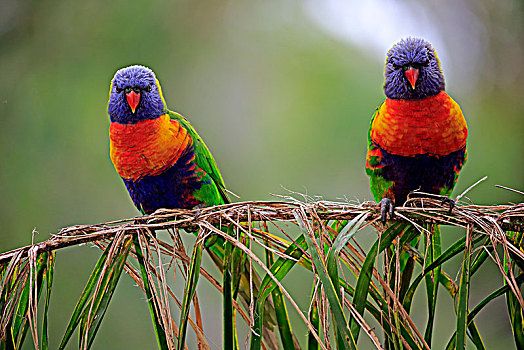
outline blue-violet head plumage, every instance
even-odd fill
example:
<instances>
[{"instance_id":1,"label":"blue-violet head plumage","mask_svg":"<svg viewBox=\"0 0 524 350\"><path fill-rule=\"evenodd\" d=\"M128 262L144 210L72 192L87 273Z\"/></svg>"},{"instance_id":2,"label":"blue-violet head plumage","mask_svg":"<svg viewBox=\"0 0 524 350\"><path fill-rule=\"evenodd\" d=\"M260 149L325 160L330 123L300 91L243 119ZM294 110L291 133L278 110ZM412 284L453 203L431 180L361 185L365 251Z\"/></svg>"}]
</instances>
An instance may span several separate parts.
<instances>
[{"instance_id":1,"label":"blue-violet head plumage","mask_svg":"<svg viewBox=\"0 0 524 350\"><path fill-rule=\"evenodd\" d=\"M409 37L400 41L396 44L388 51L386 60L384 89L387 97L393 99L398 99L415 100L436 95L445 89L445 84L439 60L433 47L426 41L422 39Z\"/></svg>"},{"instance_id":2,"label":"blue-violet head plumage","mask_svg":"<svg viewBox=\"0 0 524 350\"><path fill-rule=\"evenodd\" d=\"M138 65L134 65L120 69L116 72L112 81L108 106L108 111L111 122L117 122L123 124L134 124L140 121L150 119L154 119L167 112L167 108L163 99L159 84L153 71L146 67Z\"/></svg>"}]
</instances>

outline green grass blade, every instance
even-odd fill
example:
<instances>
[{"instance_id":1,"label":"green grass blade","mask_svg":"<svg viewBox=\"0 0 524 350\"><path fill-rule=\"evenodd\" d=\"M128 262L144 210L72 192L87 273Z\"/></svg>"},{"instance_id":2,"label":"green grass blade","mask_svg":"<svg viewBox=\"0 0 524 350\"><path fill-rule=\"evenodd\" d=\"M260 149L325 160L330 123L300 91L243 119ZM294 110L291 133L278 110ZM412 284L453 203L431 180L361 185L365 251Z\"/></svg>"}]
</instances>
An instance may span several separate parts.
<instances>
[{"instance_id":1,"label":"green grass blade","mask_svg":"<svg viewBox=\"0 0 524 350\"><path fill-rule=\"evenodd\" d=\"M430 271L437 266L437 263L443 263L451 257L461 252L460 247L464 247L463 242L465 245L465 237L463 237L453 245L439 258L425 269L413 282L404 300L404 307L407 311L411 306L412 298L416 289L423 278L427 276ZM471 319L468 324L468 335L477 348L478 349L484 349L485 347L479 333L474 321ZM477 272L479 268L489 255L485 249L481 249L474 259L471 265L470 278ZM453 282L446 274L441 273L439 278L440 283L454 299L457 295L457 291ZM416 253L414 256L415 260L422 266L424 265L423 256L417 252L411 252ZM482 244L484 246L490 243L490 239L488 236ZM475 238L474 242L478 242L480 240ZM447 256L447 259L442 259L442 256Z\"/></svg>"},{"instance_id":2,"label":"green grass blade","mask_svg":"<svg viewBox=\"0 0 524 350\"><path fill-rule=\"evenodd\" d=\"M377 309L370 301L366 301L365 309L369 312L382 327L386 336L391 337L389 338L392 342L391 334L392 336L392 331L388 322L384 319L384 315L388 315L388 306L386 301L380 293L374 289L370 289L369 294L376 304L382 306L382 310ZM401 334L404 339L412 349L416 349L420 347L416 342L412 336L412 334L408 332L404 324L400 324L401 330ZM340 285L349 296L354 297L354 291L353 287L349 285L342 279L338 280ZM342 261L346 264L345 260Z\"/></svg>"},{"instance_id":3,"label":"green grass blade","mask_svg":"<svg viewBox=\"0 0 524 350\"><path fill-rule=\"evenodd\" d=\"M292 330L287 309L283 295L281 290L277 287L278 288L274 288L271 293L276 315L279 332L283 348L286 349L291 349L295 348Z\"/></svg>"},{"instance_id":4,"label":"green grass blade","mask_svg":"<svg viewBox=\"0 0 524 350\"><path fill-rule=\"evenodd\" d=\"M297 262L287 258L279 257L274 264L270 267L270 271L278 281L282 280ZM283 254L292 258L298 261L302 256L307 246L304 235L300 235L295 241L295 243L290 244ZM260 288L260 299L268 297L273 289L279 287L270 276L266 275L262 281Z\"/></svg>"},{"instance_id":5,"label":"green grass blade","mask_svg":"<svg viewBox=\"0 0 524 350\"><path fill-rule=\"evenodd\" d=\"M6 339L5 343L3 342L0 343L0 349L3 350L10 350L17 349L16 345L15 347L13 336L11 332L8 332L10 333L6 335Z\"/></svg>"},{"instance_id":6,"label":"green grass blade","mask_svg":"<svg viewBox=\"0 0 524 350\"><path fill-rule=\"evenodd\" d=\"M518 301L517 297L511 291L506 293L506 300L512 328L515 342L517 349L524 349L524 333L523 310Z\"/></svg>"},{"instance_id":7,"label":"green grass blade","mask_svg":"<svg viewBox=\"0 0 524 350\"><path fill-rule=\"evenodd\" d=\"M235 247L232 251L231 262L232 285L233 297L236 300L239 292L242 279L249 280L249 278L247 278L245 264L246 266L247 259L245 255L242 250ZM240 240L244 244L248 244L245 240L246 236L241 236Z\"/></svg>"},{"instance_id":8,"label":"green grass blade","mask_svg":"<svg viewBox=\"0 0 524 350\"><path fill-rule=\"evenodd\" d=\"M347 243L354 235L360 228L370 213L366 212L360 214L344 226L336 238L329 250L327 260L327 266L328 270L335 273L337 269L337 257L341 250L345 247ZM336 279L337 289L338 291L338 275L331 277Z\"/></svg>"},{"instance_id":9,"label":"green grass blade","mask_svg":"<svg viewBox=\"0 0 524 350\"><path fill-rule=\"evenodd\" d=\"M418 287L420 283L429 272L436 268L455 256L464 251L465 241L465 237L462 237L437 258L434 262L428 265L414 280L411 284L404 298L403 303L405 310L409 313L415 292ZM485 259L482 257L475 260L471 270L471 274L477 271L477 270ZM482 237L474 239L473 243L477 243ZM485 244L489 244L489 236L484 243ZM422 263L423 259L419 259L418 261Z\"/></svg>"},{"instance_id":10,"label":"green grass blade","mask_svg":"<svg viewBox=\"0 0 524 350\"><path fill-rule=\"evenodd\" d=\"M513 293L508 285L504 285L489 295L485 298L474 308L471 311L468 315L468 323L471 324L478 313L487 305L493 300L498 297L507 293ZM453 348L456 335L456 331L448 344L447 350ZM516 278L516 283L519 287L524 281L524 274L522 274ZM483 343L481 347L476 344L477 348L481 348L484 349Z\"/></svg>"},{"instance_id":11,"label":"green grass blade","mask_svg":"<svg viewBox=\"0 0 524 350\"><path fill-rule=\"evenodd\" d=\"M284 298L282 293L278 285L272 289L271 294L276 315L279 332L283 348L286 349L293 349L295 348L290 321L289 318ZM275 263L273 253L268 249L266 249L266 262L267 266L271 266Z\"/></svg>"},{"instance_id":12,"label":"green grass blade","mask_svg":"<svg viewBox=\"0 0 524 350\"><path fill-rule=\"evenodd\" d=\"M200 268L201 264L203 247L201 242L199 243L197 237L197 243L194 247L185 287L181 313L180 318L179 327L178 349L184 349L190 307L196 288L200 274Z\"/></svg>"},{"instance_id":13,"label":"green grass blade","mask_svg":"<svg viewBox=\"0 0 524 350\"><path fill-rule=\"evenodd\" d=\"M391 246L392 243L394 239L398 237L399 235L405 231L406 225L407 224L401 223L395 223L389 227L384 233L380 239L376 241L380 243L378 253L380 253L385 249ZM403 240L400 242L403 243Z\"/></svg>"},{"instance_id":14,"label":"green grass blade","mask_svg":"<svg viewBox=\"0 0 524 350\"><path fill-rule=\"evenodd\" d=\"M344 340L342 344L338 343L338 348L351 349L356 349L356 343L354 338L347 326L347 322L343 310L338 294L328 274L327 267L324 262L320 257L321 255L319 250L320 248L314 243L313 239L310 235L310 231L306 223L299 212L295 212L295 217L306 239L311 257L317 273L321 281L328 300L333 317L335 321L333 327L343 336Z\"/></svg>"},{"instance_id":15,"label":"green grass blade","mask_svg":"<svg viewBox=\"0 0 524 350\"><path fill-rule=\"evenodd\" d=\"M486 349L480 335L477 327L473 319L469 319L469 308L468 310L468 331L467 335L475 345L477 349ZM449 276L444 273L440 273L440 284L445 287L448 292L452 298L455 298L458 292L453 282ZM470 271L470 280L472 275Z\"/></svg>"},{"instance_id":16,"label":"green grass blade","mask_svg":"<svg viewBox=\"0 0 524 350\"><path fill-rule=\"evenodd\" d=\"M422 281L427 274L435 268L442 265L442 264L456 255L463 251L465 244L465 237L463 237L460 239L451 246L438 258L430 264L414 279L409 288L404 298L403 303L405 309L409 314L415 292Z\"/></svg>"},{"instance_id":17,"label":"green grass blade","mask_svg":"<svg viewBox=\"0 0 524 350\"><path fill-rule=\"evenodd\" d=\"M485 346L483 342L477 327L474 321L473 320L469 321L469 313L468 316L468 335L478 350L485 350Z\"/></svg>"},{"instance_id":18,"label":"green grass blade","mask_svg":"<svg viewBox=\"0 0 524 350\"><path fill-rule=\"evenodd\" d=\"M310 301L311 308L309 316L309 320L317 334L320 334L320 321L318 312L318 308L317 301L315 297L315 282L313 285L311 296L311 303ZM310 330L308 333L308 350L319 350L319 345L317 340Z\"/></svg>"},{"instance_id":19,"label":"green grass blade","mask_svg":"<svg viewBox=\"0 0 524 350\"><path fill-rule=\"evenodd\" d=\"M128 236L122 240L114 257L104 275L102 275L102 281L101 288L95 291L92 298L92 302L90 307L86 308L86 312L81 322L79 336L81 345L80 348L90 349L99 328L104 317L117 285L119 280L132 245L132 237Z\"/></svg>"},{"instance_id":20,"label":"green grass blade","mask_svg":"<svg viewBox=\"0 0 524 350\"><path fill-rule=\"evenodd\" d=\"M45 278L46 280L46 296L44 310L43 314L42 331L42 350L47 350L49 346L48 345L48 325L47 327L48 319L48 311L50 299L52 288L54 271L55 257L55 252L53 251L49 256L47 265Z\"/></svg>"},{"instance_id":21,"label":"green grass blade","mask_svg":"<svg viewBox=\"0 0 524 350\"><path fill-rule=\"evenodd\" d=\"M154 303L148 277L144 256L139 243L138 234L134 233L133 236L133 243L138 263L140 268L141 276L149 308L154 330L158 345L160 350L167 350L168 348L165 332L159 320Z\"/></svg>"},{"instance_id":22,"label":"green grass blade","mask_svg":"<svg viewBox=\"0 0 524 350\"><path fill-rule=\"evenodd\" d=\"M405 223L398 223L397 227L393 226L387 229L386 234L391 231L393 236L398 237L400 250L398 253L392 244L388 245L387 252L387 258L389 266L389 275L390 287L393 291L396 289L397 279L399 277L398 299L402 301L406 293L409 288L412 277L415 262L413 257L408 253L407 249L412 250L416 250L421 236L420 231L413 225ZM402 333L402 328L405 327L398 313L388 311L391 315L390 321L396 332L392 333L387 339L386 346L390 345L395 348L402 348L402 341L400 336ZM400 270L400 276L397 277L397 268ZM397 267L396 256L399 253L398 260L398 267ZM395 301L391 300L390 303Z\"/></svg>"},{"instance_id":23,"label":"green grass blade","mask_svg":"<svg viewBox=\"0 0 524 350\"><path fill-rule=\"evenodd\" d=\"M524 252L524 232L517 232L510 231L506 232L508 237L512 240L514 246L518 248L523 254ZM510 251L509 253L513 263L517 265L522 272L524 272L524 260L518 255Z\"/></svg>"},{"instance_id":24,"label":"green grass blade","mask_svg":"<svg viewBox=\"0 0 524 350\"><path fill-rule=\"evenodd\" d=\"M455 349L456 343L456 332L453 333L455 334L453 334L445 348L445 350L451 350Z\"/></svg>"},{"instance_id":25,"label":"green grass blade","mask_svg":"<svg viewBox=\"0 0 524 350\"><path fill-rule=\"evenodd\" d=\"M28 330L28 318L26 317L29 306L30 284L28 280L24 288L20 299L19 300L16 313L17 317L14 319L12 330L13 339L15 339L16 344L16 348L20 348L23 343ZM37 256L36 271L37 300L39 300L43 288L44 278L50 253L46 252L42 252Z\"/></svg>"},{"instance_id":26,"label":"green grass blade","mask_svg":"<svg viewBox=\"0 0 524 350\"><path fill-rule=\"evenodd\" d=\"M369 214L368 212L363 212L347 223L338 235L329 250L327 257L327 270L339 299L342 297L339 282L337 259L340 252L354 235L360 228ZM338 328L334 328L336 340L339 345L344 342L342 335L338 332ZM358 333L354 335L356 343L358 337Z\"/></svg>"},{"instance_id":27,"label":"green grass blade","mask_svg":"<svg viewBox=\"0 0 524 350\"><path fill-rule=\"evenodd\" d=\"M436 263L440 258L428 266L412 283L404 301L404 306L407 310L411 305L411 299L416 289L424 277L426 277L431 270L436 267ZM479 333L475 323L472 319L468 319L468 335L469 337L478 349L484 349L485 347ZM448 292L452 298L456 298L457 292L455 285L448 275L441 273L439 277L439 282ZM488 256L486 251L483 248L475 257L470 270L470 278L478 269ZM415 252L411 252L417 254L413 255L415 259L422 267L424 263L422 254ZM461 245L455 244L447 250L443 255L446 254L448 257L450 249L456 250ZM448 346L454 346L455 339L454 339L448 343ZM489 243L489 236L483 244ZM465 242L464 237L458 242Z\"/></svg>"},{"instance_id":28,"label":"green grass blade","mask_svg":"<svg viewBox=\"0 0 524 350\"><path fill-rule=\"evenodd\" d=\"M391 245L392 241L404 230L404 226L399 224L393 224L384 234L383 236L377 239L367 253L366 258L362 266L360 273L358 277L353 299L353 304L357 312L363 316L363 312L365 308L367 298L369 290L369 286L371 281L372 271L378 254ZM360 330L360 326L356 320L351 316L350 325L351 332L355 337L357 341Z\"/></svg>"},{"instance_id":29,"label":"green grass blade","mask_svg":"<svg viewBox=\"0 0 524 350\"><path fill-rule=\"evenodd\" d=\"M513 292L506 292L506 302L514 339L518 349L524 349L524 334L523 311L521 306L516 296ZM522 270L522 259L515 254L511 254L510 257L504 256L504 269L507 275L511 274L511 272L518 271L517 265ZM508 236L512 239L517 247L522 247L522 241L524 237L524 233L520 232L508 232ZM519 275L524 275L524 271L520 271Z\"/></svg>"},{"instance_id":30,"label":"green grass blade","mask_svg":"<svg viewBox=\"0 0 524 350\"><path fill-rule=\"evenodd\" d=\"M425 268L424 273L432 270L460 253L464 252L465 245L466 241L466 237L464 236L447 249L444 253L442 253L438 259L437 259L431 264ZM485 237L484 236L480 236L472 240L472 245L476 244ZM489 238L485 238L485 244L489 244Z\"/></svg>"},{"instance_id":31,"label":"green grass blade","mask_svg":"<svg viewBox=\"0 0 524 350\"><path fill-rule=\"evenodd\" d=\"M456 331L455 331L449 341L445 349L448 350L448 349L451 350L456 348ZM479 343L474 342L475 345L478 350L483 350L486 348L485 347L482 341ZM475 325L474 329L476 333L475 335L475 339L477 336L480 340L477 329ZM469 326L468 325L468 330L470 330Z\"/></svg>"},{"instance_id":32,"label":"green grass blade","mask_svg":"<svg viewBox=\"0 0 524 350\"><path fill-rule=\"evenodd\" d=\"M347 242L351 239L360 228L365 221L369 214L369 212L365 212L360 214L353 219L345 225L337 236L330 249L330 251L328 254L328 263L334 263L336 258L342 249L346 246Z\"/></svg>"},{"instance_id":33,"label":"green grass blade","mask_svg":"<svg viewBox=\"0 0 524 350\"><path fill-rule=\"evenodd\" d=\"M231 265L231 256L232 246L230 242L226 242L226 245L224 257L223 282L223 290L222 294L223 300L223 345L225 349L233 349L233 341L234 337L233 332L233 303L232 288Z\"/></svg>"},{"instance_id":34,"label":"green grass blade","mask_svg":"<svg viewBox=\"0 0 524 350\"><path fill-rule=\"evenodd\" d=\"M257 350L261 348L262 330L264 311L264 303L267 298L278 285L274 281L267 273L261 283L259 296L257 297L254 313L254 323L252 329L252 334L250 346L250 350ZM270 271L278 281L282 280L296 263L295 261L287 258L280 257L270 266ZM300 235L284 252L284 255L289 256L298 261L302 256L307 246L304 235Z\"/></svg>"},{"instance_id":35,"label":"green grass blade","mask_svg":"<svg viewBox=\"0 0 524 350\"><path fill-rule=\"evenodd\" d=\"M14 256L8 263L2 264L0 270L0 311L5 309L4 308L8 301L8 297L10 293L10 291L14 284L15 278L14 273L16 276L16 272L18 266L19 266L18 262L20 258L20 254Z\"/></svg>"},{"instance_id":36,"label":"green grass blade","mask_svg":"<svg viewBox=\"0 0 524 350\"><path fill-rule=\"evenodd\" d=\"M492 246L487 246L490 245L490 238L488 237L484 243L482 245L484 246L477 254L473 260L473 261L470 274L474 275L486 260L489 256L488 251L492 251L493 250Z\"/></svg>"},{"instance_id":37,"label":"green grass blade","mask_svg":"<svg viewBox=\"0 0 524 350\"><path fill-rule=\"evenodd\" d=\"M388 251L390 267L389 265L390 276L388 277L390 281L390 289L395 290L397 275L396 254L399 254L398 261L398 266L400 270L398 293L398 300L403 300L405 295L409 288L413 274L415 262L409 251L417 249L421 235L420 231L413 225L405 223L398 223L398 227L393 226L392 230L394 231L396 236L399 237L399 245L400 251L397 253L392 245ZM396 323L397 328L400 326Z\"/></svg>"},{"instance_id":38,"label":"green grass blade","mask_svg":"<svg viewBox=\"0 0 524 350\"><path fill-rule=\"evenodd\" d=\"M0 266L0 286L5 274L7 270L9 263L1 263ZM12 260L14 260L13 258Z\"/></svg>"},{"instance_id":39,"label":"green grass blade","mask_svg":"<svg viewBox=\"0 0 524 350\"><path fill-rule=\"evenodd\" d=\"M346 233L351 227L347 226L348 222L348 220L334 220L329 226L333 231L337 233L337 235L336 235L330 230L327 232L332 240L335 240L338 235L342 234L346 234ZM330 223L328 222L325 224L327 225Z\"/></svg>"},{"instance_id":40,"label":"green grass blade","mask_svg":"<svg viewBox=\"0 0 524 350\"><path fill-rule=\"evenodd\" d=\"M83 316L87 302L92 292L96 285L97 281L100 277L101 272L107 258L108 252L114 241L112 241L103 253L97 262L83 291L76 305L69 322L65 333L59 346L59 350L64 349Z\"/></svg>"},{"instance_id":41,"label":"green grass blade","mask_svg":"<svg viewBox=\"0 0 524 350\"><path fill-rule=\"evenodd\" d=\"M511 292L511 290L509 286L508 285L504 285L495 291L485 298L472 310L468 316L468 321L473 320L480 311L490 302L496 298L506 293ZM521 274L515 279L518 286L520 286L523 282L524 284L524 275Z\"/></svg>"},{"instance_id":42,"label":"green grass blade","mask_svg":"<svg viewBox=\"0 0 524 350\"><path fill-rule=\"evenodd\" d=\"M468 321L467 319L468 313L469 284L470 278L470 258L472 242L471 241L471 234L469 228L466 234L466 241L462 266L459 284L457 310L457 319L456 334L455 349L464 349L466 344L466 333Z\"/></svg>"},{"instance_id":43,"label":"green grass blade","mask_svg":"<svg viewBox=\"0 0 524 350\"><path fill-rule=\"evenodd\" d=\"M438 289L441 271L441 264L425 275L428 310L428 316L424 338L427 344L431 347L431 342L436 308ZM426 248L426 259L425 264L429 265L439 257L441 253L441 245L440 230L438 225L431 225L428 231L431 232L431 236L429 240L429 244Z\"/></svg>"},{"instance_id":44,"label":"green grass blade","mask_svg":"<svg viewBox=\"0 0 524 350\"><path fill-rule=\"evenodd\" d=\"M234 246L228 241L226 241L225 246L223 278L223 294L222 292L223 300L223 345L224 349L237 349L238 345L236 340L235 321L235 313L233 305L233 288L231 266L232 265ZM232 235L232 225L228 230L228 234Z\"/></svg>"},{"instance_id":45,"label":"green grass blade","mask_svg":"<svg viewBox=\"0 0 524 350\"><path fill-rule=\"evenodd\" d=\"M23 344L28 328L28 320L27 315L29 304L30 285L29 284L29 276L27 276L27 280L25 285L22 291L16 307L16 311L11 322L10 332L12 336L12 341L15 345L14 344L14 348L18 349ZM13 276L13 281L17 277Z\"/></svg>"},{"instance_id":46,"label":"green grass blade","mask_svg":"<svg viewBox=\"0 0 524 350\"><path fill-rule=\"evenodd\" d=\"M485 350L485 347L481 339L477 329L473 322L472 322L468 325L468 329L471 334L472 331L472 335L469 337L472 339L477 350ZM452 336L445 349L455 349L456 345L456 332L454 332Z\"/></svg>"}]
</instances>

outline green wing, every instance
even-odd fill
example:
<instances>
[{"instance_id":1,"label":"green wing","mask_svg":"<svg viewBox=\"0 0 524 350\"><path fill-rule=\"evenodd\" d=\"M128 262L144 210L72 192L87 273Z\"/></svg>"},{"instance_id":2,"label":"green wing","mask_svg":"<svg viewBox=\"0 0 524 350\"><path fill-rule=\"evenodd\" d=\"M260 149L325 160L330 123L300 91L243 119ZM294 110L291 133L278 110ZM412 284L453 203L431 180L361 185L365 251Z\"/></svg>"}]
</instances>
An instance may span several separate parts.
<instances>
[{"instance_id":1,"label":"green wing","mask_svg":"<svg viewBox=\"0 0 524 350\"><path fill-rule=\"evenodd\" d=\"M382 105L381 103L377 108L371 119L368 134L368 145L366 159L366 172L370 178L370 189L376 201L380 201L384 197L394 198L392 190L394 183L391 181L387 181L382 175L382 170L386 165L383 161L382 150L373 143L371 139L371 133L373 122L378 113L378 112Z\"/></svg>"},{"instance_id":2,"label":"green wing","mask_svg":"<svg viewBox=\"0 0 524 350\"><path fill-rule=\"evenodd\" d=\"M371 119L368 131L368 142L366 160L366 171L369 176L380 175L381 169L381 164L382 156L381 152L372 141L371 134L373 122L382 104L376 108L376 109Z\"/></svg>"},{"instance_id":3,"label":"green wing","mask_svg":"<svg viewBox=\"0 0 524 350\"><path fill-rule=\"evenodd\" d=\"M214 159L207 146L187 119L175 112L169 111L170 119L175 120L181 124L187 131L193 140L195 159L198 165L203 170L210 176L218 191L224 203L229 203L231 202L226 192L225 185L222 177Z\"/></svg>"}]
</instances>

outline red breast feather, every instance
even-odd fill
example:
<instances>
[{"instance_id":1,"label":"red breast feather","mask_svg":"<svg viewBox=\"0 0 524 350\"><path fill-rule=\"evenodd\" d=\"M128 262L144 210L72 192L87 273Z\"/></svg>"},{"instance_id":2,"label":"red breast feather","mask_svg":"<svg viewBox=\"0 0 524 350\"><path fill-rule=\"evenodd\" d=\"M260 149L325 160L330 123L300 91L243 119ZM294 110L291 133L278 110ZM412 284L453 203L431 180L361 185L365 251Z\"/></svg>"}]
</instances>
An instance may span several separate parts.
<instances>
[{"instance_id":1,"label":"red breast feather","mask_svg":"<svg viewBox=\"0 0 524 350\"><path fill-rule=\"evenodd\" d=\"M185 129L176 121L170 119L167 114L155 119L141 121L134 124L122 124L115 122L111 123L109 132L110 138L110 155L115 168L121 177L127 180L136 181L147 175L158 175L173 165L182 155L187 148L192 145L192 140Z\"/></svg>"},{"instance_id":2,"label":"red breast feather","mask_svg":"<svg viewBox=\"0 0 524 350\"><path fill-rule=\"evenodd\" d=\"M371 127L371 139L383 149L392 154L407 156L422 154L433 156L447 155L465 147L467 136L467 125L459 106L446 92L442 91L438 95L418 100L397 100L388 98L378 111Z\"/></svg>"}]
</instances>

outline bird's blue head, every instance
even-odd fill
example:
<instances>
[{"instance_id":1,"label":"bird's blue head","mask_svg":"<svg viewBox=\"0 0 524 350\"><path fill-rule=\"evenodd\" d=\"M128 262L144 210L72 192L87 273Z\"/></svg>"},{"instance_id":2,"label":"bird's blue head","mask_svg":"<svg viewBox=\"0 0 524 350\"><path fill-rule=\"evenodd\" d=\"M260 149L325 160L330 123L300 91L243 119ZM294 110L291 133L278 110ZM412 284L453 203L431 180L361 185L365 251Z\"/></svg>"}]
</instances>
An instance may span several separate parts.
<instances>
[{"instance_id":1,"label":"bird's blue head","mask_svg":"<svg viewBox=\"0 0 524 350\"><path fill-rule=\"evenodd\" d=\"M146 67L138 65L128 66L117 71L112 79L108 107L111 122L117 122L123 124L134 124L140 121L150 119L154 119L167 112L167 108L161 92L160 85L153 71Z\"/></svg>"},{"instance_id":2,"label":"bird's blue head","mask_svg":"<svg viewBox=\"0 0 524 350\"><path fill-rule=\"evenodd\" d=\"M393 99L401 99L414 100L436 95L445 89L445 84L439 60L433 47L426 41L422 39L409 37L395 44L388 52L386 60L384 89L387 97Z\"/></svg>"}]
</instances>

